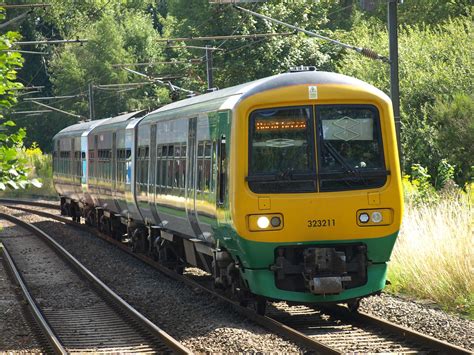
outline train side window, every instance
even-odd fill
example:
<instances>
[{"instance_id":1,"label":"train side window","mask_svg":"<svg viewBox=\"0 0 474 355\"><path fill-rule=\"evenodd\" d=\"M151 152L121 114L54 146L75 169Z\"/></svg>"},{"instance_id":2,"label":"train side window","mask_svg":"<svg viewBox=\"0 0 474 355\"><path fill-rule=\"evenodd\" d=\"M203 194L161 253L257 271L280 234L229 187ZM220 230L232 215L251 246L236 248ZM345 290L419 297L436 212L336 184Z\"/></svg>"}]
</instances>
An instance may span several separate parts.
<instances>
[{"instance_id":1,"label":"train side window","mask_svg":"<svg viewBox=\"0 0 474 355\"><path fill-rule=\"evenodd\" d=\"M204 163L203 159L204 149L204 142L200 141L202 142L198 142L197 157L197 180L196 187L197 191L202 192L204 187L203 180L204 182L203 171Z\"/></svg>"},{"instance_id":2,"label":"train side window","mask_svg":"<svg viewBox=\"0 0 474 355\"><path fill-rule=\"evenodd\" d=\"M185 144L183 144L181 148L181 181L180 185L183 189L185 188L186 180L186 163L187 145Z\"/></svg>"},{"instance_id":3,"label":"train side window","mask_svg":"<svg viewBox=\"0 0 474 355\"><path fill-rule=\"evenodd\" d=\"M212 165L212 145L210 141L206 141L205 143L204 156L204 165L203 169L204 173L204 191L206 192L210 192L211 188Z\"/></svg>"},{"instance_id":4,"label":"train side window","mask_svg":"<svg viewBox=\"0 0 474 355\"><path fill-rule=\"evenodd\" d=\"M173 184L173 161L174 147L173 145L169 145L168 148L168 152L166 164L167 164L167 172L166 185L168 188L172 188Z\"/></svg>"},{"instance_id":5,"label":"train side window","mask_svg":"<svg viewBox=\"0 0 474 355\"><path fill-rule=\"evenodd\" d=\"M155 175L155 193L158 194L160 190L161 180L161 174L160 176L162 169L161 170L162 154L162 146L157 144L156 149L156 163L155 170L156 168Z\"/></svg>"},{"instance_id":6,"label":"train side window","mask_svg":"<svg viewBox=\"0 0 474 355\"><path fill-rule=\"evenodd\" d=\"M94 150L90 149L88 153L89 159L89 177L95 177L95 167Z\"/></svg>"}]
</instances>

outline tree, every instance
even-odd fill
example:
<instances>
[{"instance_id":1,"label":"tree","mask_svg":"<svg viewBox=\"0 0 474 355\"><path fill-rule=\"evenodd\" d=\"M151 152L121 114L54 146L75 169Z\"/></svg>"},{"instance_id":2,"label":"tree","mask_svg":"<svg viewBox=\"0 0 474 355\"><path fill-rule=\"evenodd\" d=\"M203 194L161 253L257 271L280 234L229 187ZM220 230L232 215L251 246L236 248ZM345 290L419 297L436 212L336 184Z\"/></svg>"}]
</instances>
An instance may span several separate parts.
<instances>
[{"instance_id":1,"label":"tree","mask_svg":"<svg viewBox=\"0 0 474 355\"><path fill-rule=\"evenodd\" d=\"M474 49L471 41L473 26L470 17L459 17L440 24L430 26L426 25L408 26L401 28L399 36L401 113L402 125L402 133L401 137L404 160L404 171L409 171L412 164L420 164L428 168L433 180L436 178L438 164L444 157L460 168L467 168L465 163L460 163L459 157L452 161L446 144L441 144L439 137L446 135L439 130L443 127L437 118L437 102L441 100L445 103L450 102L460 93L473 93L472 53ZM389 66L372 61L352 53L347 53L337 66L340 72L360 78L389 93ZM363 47L371 47L381 54L388 55L388 36L384 23L373 18L367 21L362 21L349 33L345 34L346 40ZM457 176L467 177L467 172L463 172ZM463 116L472 119L466 111ZM458 139L455 144L461 144ZM464 105L459 107L468 108Z\"/></svg>"},{"instance_id":2,"label":"tree","mask_svg":"<svg viewBox=\"0 0 474 355\"><path fill-rule=\"evenodd\" d=\"M302 65L313 65L322 70L327 70L333 68L329 57L339 50L316 39L297 34L291 36L262 39L239 40L206 42L226 51L214 51L215 82L218 87L222 88L257 79L263 77L288 71L291 66ZM174 37L217 35L266 33L277 32L293 32L289 29L257 18L235 9L228 5L212 5L206 0L174 0L168 2L168 24ZM313 30L317 30L327 23L326 14L329 8L326 1L318 2L257 3L252 6L253 10L289 23L296 23L301 27ZM195 86L201 78L201 90L205 89L205 64L195 70ZM200 57L204 55L204 51L197 49L190 49L188 53L194 53L192 57ZM203 42L186 42L186 44L202 46Z\"/></svg>"},{"instance_id":3,"label":"tree","mask_svg":"<svg viewBox=\"0 0 474 355\"><path fill-rule=\"evenodd\" d=\"M9 132L10 129L16 125L13 121L4 119L6 115L16 102L15 92L23 86L16 81L17 68L22 66L23 60L19 53L10 51L13 42L20 38L19 33L8 32L5 34L0 35L0 189L4 190L8 187L13 189L24 188L29 185L42 186L37 180L29 180L26 165L26 161L18 155L18 150L21 146L26 133L24 129L20 129L15 132ZM5 18L3 11L0 7L0 20Z\"/></svg>"}]
</instances>

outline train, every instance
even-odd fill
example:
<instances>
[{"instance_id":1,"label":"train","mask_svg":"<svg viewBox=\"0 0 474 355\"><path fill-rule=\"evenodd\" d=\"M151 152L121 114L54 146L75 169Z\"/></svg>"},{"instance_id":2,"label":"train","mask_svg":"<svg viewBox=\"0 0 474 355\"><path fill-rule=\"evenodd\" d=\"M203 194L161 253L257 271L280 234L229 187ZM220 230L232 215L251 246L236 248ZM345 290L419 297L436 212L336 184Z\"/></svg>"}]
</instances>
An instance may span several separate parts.
<instances>
[{"instance_id":1,"label":"train","mask_svg":"<svg viewBox=\"0 0 474 355\"><path fill-rule=\"evenodd\" d=\"M352 309L357 309L360 299L380 292L386 284L387 265L400 229L403 210L401 175L391 100L384 92L356 78L332 72L300 71L280 74L174 102L149 113L138 111L104 119L82 122L65 128L53 137L53 181L61 202L61 213L95 227L114 238L129 243L134 252L148 254L164 266L182 272L186 266L198 267L213 276L214 285L243 304L252 305L263 315L268 300L280 300L292 303L322 305L345 303Z\"/></svg>"}]
</instances>

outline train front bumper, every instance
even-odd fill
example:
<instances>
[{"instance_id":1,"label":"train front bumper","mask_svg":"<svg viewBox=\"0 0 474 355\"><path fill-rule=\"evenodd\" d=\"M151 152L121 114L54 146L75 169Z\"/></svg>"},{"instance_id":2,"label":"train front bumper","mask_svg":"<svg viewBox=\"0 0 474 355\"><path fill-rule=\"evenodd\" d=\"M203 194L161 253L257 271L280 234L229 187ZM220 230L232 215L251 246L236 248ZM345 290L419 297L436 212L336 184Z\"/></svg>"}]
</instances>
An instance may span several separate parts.
<instances>
[{"instance_id":1,"label":"train front bumper","mask_svg":"<svg viewBox=\"0 0 474 355\"><path fill-rule=\"evenodd\" d=\"M342 302L351 299L366 296L377 292L383 289L385 285L387 267L386 263L370 265L367 270L367 275L368 279L366 284L362 286L344 290L337 294L315 295L309 291L303 292L299 292L283 290L276 287L275 278L275 273L270 270L255 270L247 269L245 272L245 278L252 293L272 299L290 301L294 302L309 303Z\"/></svg>"},{"instance_id":2,"label":"train front bumper","mask_svg":"<svg viewBox=\"0 0 474 355\"><path fill-rule=\"evenodd\" d=\"M251 292L268 298L306 303L340 302L373 294L383 289L386 281L387 264L397 236L398 232L385 237L363 239L348 241L320 241L308 243L263 243L240 239L239 244L240 257L243 267L241 275L247 283ZM328 263L334 263L330 256L331 252L335 259L341 258L341 265L324 270L324 261L313 261L327 258ZM299 250L299 254L287 253L293 249Z\"/></svg>"}]
</instances>

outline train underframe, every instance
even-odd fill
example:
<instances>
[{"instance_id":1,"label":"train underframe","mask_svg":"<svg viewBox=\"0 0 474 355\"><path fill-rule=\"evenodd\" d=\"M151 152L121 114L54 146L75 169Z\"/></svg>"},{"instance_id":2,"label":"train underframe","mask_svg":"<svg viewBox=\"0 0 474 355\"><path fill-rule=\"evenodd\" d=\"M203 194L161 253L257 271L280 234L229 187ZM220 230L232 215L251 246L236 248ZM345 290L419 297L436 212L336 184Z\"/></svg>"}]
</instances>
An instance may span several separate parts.
<instances>
[{"instance_id":1,"label":"train underframe","mask_svg":"<svg viewBox=\"0 0 474 355\"><path fill-rule=\"evenodd\" d=\"M78 223L83 218L86 224L97 228L103 233L117 240L128 243L134 252L148 255L164 266L182 274L186 266L195 266L214 276L214 287L231 296L243 305L251 305L259 314L264 314L267 300L273 298L254 294L249 290L253 288L242 276L240 259L235 260L228 251L211 248L200 240L174 234L159 227L136 222L102 208L78 203L68 198L61 198L61 214L70 217ZM274 249L274 263L268 267L275 290L293 293L303 293L326 297L340 295L343 291L366 285L369 277L368 270L370 262L367 257L367 246L362 242L330 245L281 246ZM351 310L357 310L361 296L344 300ZM338 303L342 301L323 302L327 305ZM296 303L306 303L297 300Z\"/></svg>"}]
</instances>

